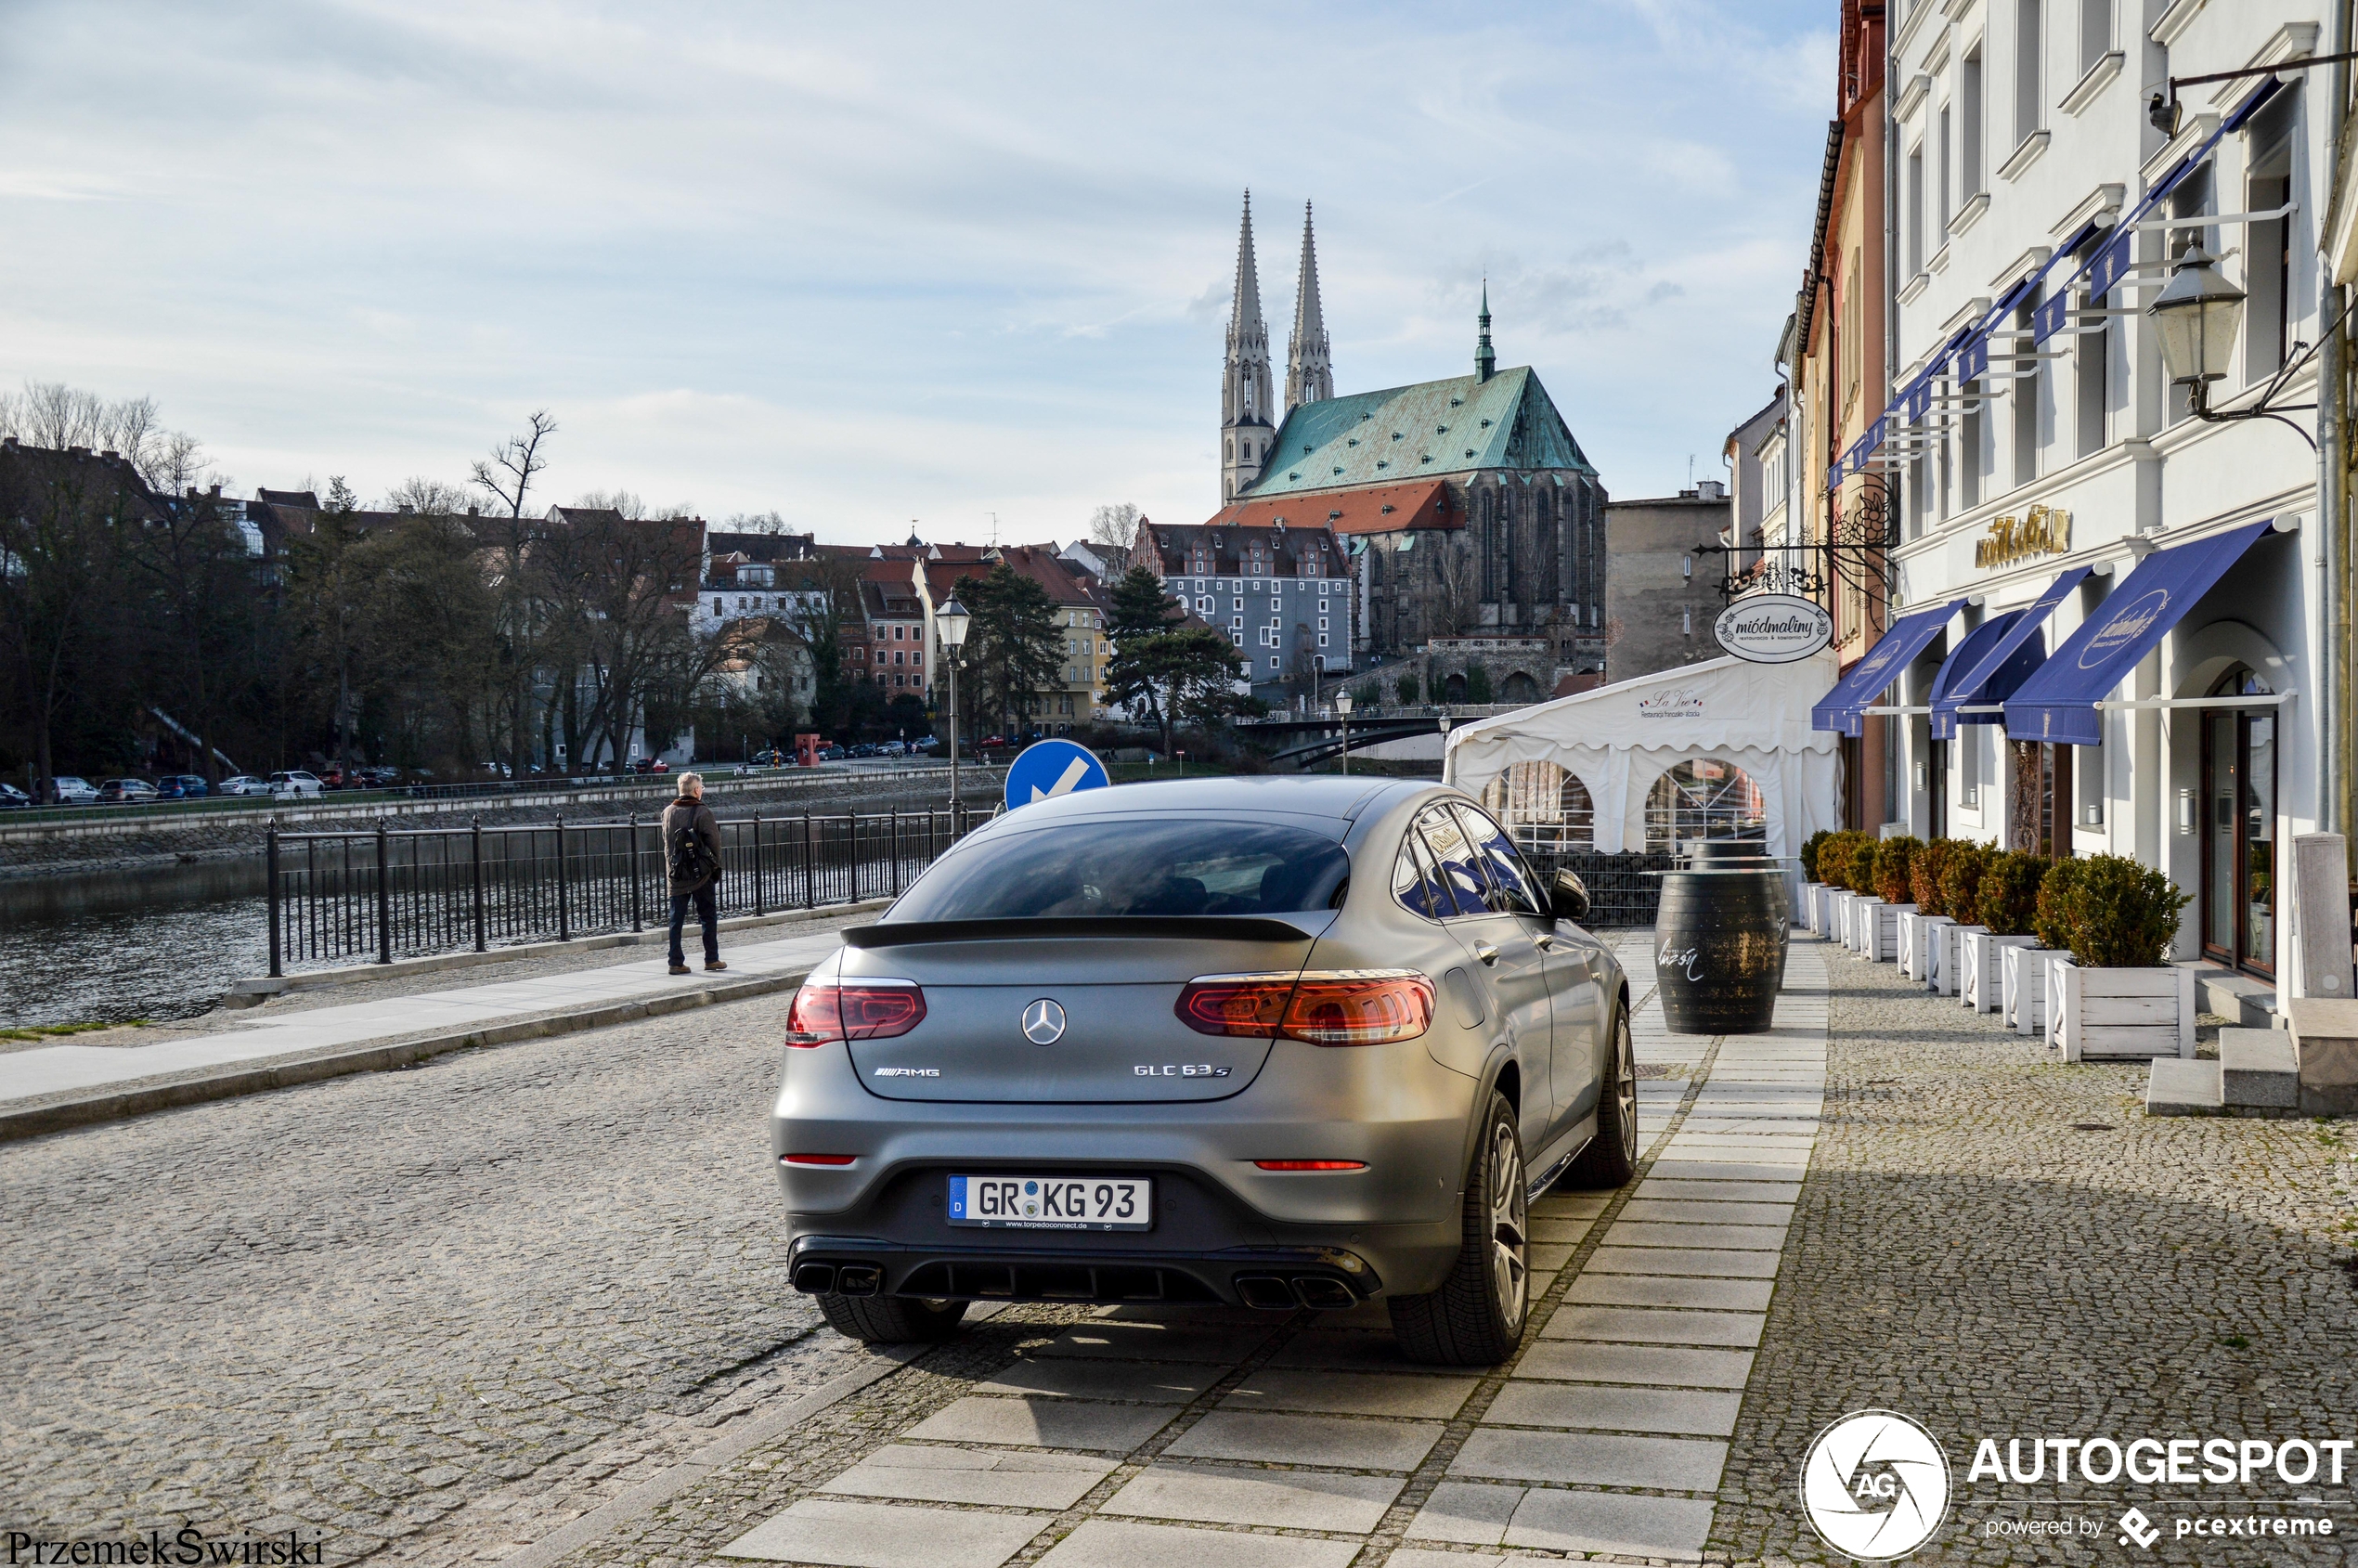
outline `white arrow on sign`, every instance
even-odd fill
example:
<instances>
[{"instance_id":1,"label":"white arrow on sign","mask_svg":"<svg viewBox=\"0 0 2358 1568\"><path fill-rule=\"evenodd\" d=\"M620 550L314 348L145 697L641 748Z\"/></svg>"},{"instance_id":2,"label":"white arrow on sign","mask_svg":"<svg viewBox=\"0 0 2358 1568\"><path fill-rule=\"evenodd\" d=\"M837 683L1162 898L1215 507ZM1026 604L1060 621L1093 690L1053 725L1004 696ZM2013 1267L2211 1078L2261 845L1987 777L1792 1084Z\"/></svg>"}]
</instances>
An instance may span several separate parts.
<instances>
[{"instance_id":1,"label":"white arrow on sign","mask_svg":"<svg viewBox=\"0 0 2358 1568\"><path fill-rule=\"evenodd\" d=\"M1036 785L1031 787L1030 801L1034 803L1043 799L1060 797L1069 794L1087 777L1089 771L1087 758L1075 758L1055 784L1044 793Z\"/></svg>"}]
</instances>

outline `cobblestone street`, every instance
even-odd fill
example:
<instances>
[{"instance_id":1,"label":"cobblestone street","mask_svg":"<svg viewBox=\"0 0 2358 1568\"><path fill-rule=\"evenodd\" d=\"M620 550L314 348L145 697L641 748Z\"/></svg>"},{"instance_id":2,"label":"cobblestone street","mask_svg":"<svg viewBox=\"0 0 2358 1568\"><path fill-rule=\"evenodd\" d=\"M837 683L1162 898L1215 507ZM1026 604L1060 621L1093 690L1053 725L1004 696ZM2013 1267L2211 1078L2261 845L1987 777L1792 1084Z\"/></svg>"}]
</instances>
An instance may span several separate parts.
<instances>
[{"instance_id":1,"label":"cobblestone street","mask_svg":"<svg viewBox=\"0 0 2358 1568\"><path fill-rule=\"evenodd\" d=\"M2358 1402L2358 1282L2342 1263L2356 1209L2346 1131L2308 1121L2142 1118L2140 1066L2075 1066L1880 966L1798 940L1774 1033L1714 1041L1667 1035L1652 1005L1637 1019L1647 1167L1622 1193L1551 1195L1535 1205L1535 1324L1514 1363L1479 1376L1403 1364L1380 1307L1335 1315L1015 1306L722 1462L683 1460L878 1356L836 1339L780 1279L781 1218L761 1137L784 997L176 1112L0 1149L0 1235L21 1272L2 1316L12 1372L0 1394L0 1527L90 1536L195 1523L230 1534L326 1530L330 1561L445 1564L510 1558L637 1485L671 1482L545 1562L1110 1568L1185 1558L1192 1568L1450 1568L1595 1555L1645 1562L1838 1562L1804 1519L1795 1483L1811 1435L1844 1413L1882 1406L1922 1420L1947 1447L1956 1484L1946 1524L1911 1562L2222 1562L2251 1548L2162 1537L2148 1552L2117 1546L2111 1523L2133 1503L2154 1518L2282 1510L2358 1527L2346 1485L2163 1488L1968 1481L1980 1436L2347 1437ZM1993 1521L2101 1520L2105 1534L2055 1541L1989 1533ZM2339 1538L2271 1544L2269 1561L2345 1562ZM1620 944L1643 999L1648 940Z\"/></svg>"}]
</instances>

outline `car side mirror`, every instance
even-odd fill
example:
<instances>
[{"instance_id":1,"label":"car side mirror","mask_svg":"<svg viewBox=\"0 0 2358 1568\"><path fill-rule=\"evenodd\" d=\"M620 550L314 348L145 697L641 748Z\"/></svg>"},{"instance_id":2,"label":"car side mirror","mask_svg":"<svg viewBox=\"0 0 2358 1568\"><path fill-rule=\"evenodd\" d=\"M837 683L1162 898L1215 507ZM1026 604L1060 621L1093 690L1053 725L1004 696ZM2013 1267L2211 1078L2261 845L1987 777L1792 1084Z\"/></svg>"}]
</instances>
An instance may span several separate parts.
<instances>
[{"instance_id":1,"label":"car side mirror","mask_svg":"<svg viewBox=\"0 0 2358 1568\"><path fill-rule=\"evenodd\" d=\"M1555 873L1551 885L1551 898L1553 913L1557 918L1577 922L1587 920L1592 906L1592 901L1582 879L1570 868L1561 868Z\"/></svg>"}]
</instances>

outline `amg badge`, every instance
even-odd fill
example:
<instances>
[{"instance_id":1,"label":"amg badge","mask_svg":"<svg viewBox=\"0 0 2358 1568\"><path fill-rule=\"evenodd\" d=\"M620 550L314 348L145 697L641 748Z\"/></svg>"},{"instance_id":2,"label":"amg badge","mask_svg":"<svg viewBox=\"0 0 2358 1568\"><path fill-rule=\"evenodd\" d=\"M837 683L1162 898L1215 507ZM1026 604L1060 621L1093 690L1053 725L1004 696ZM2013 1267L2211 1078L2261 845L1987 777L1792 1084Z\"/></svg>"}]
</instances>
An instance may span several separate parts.
<instances>
[{"instance_id":1,"label":"amg badge","mask_svg":"<svg viewBox=\"0 0 2358 1568\"><path fill-rule=\"evenodd\" d=\"M874 1069L874 1076L888 1078L938 1078L941 1076L940 1069L929 1068L880 1067Z\"/></svg>"}]
</instances>

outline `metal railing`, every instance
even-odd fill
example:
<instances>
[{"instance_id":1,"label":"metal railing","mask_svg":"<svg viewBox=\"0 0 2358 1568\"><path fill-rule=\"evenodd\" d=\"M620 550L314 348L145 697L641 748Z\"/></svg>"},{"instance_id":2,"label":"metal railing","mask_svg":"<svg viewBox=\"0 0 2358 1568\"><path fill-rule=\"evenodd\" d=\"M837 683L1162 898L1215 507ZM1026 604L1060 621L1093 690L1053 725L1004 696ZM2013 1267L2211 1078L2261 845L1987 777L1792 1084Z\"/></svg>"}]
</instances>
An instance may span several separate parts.
<instances>
[{"instance_id":1,"label":"metal railing","mask_svg":"<svg viewBox=\"0 0 2358 1568\"><path fill-rule=\"evenodd\" d=\"M269 831L266 847L270 975L281 976L286 965L394 959L663 926L669 920L669 891L659 819L633 816L621 822L447 829L296 834ZM722 866L717 899L723 915L756 915L897 895L939 854L990 817L961 805L952 808L875 814L752 816L721 820Z\"/></svg>"}]
</instances>

